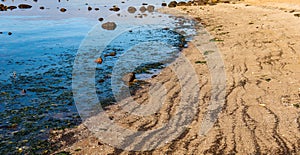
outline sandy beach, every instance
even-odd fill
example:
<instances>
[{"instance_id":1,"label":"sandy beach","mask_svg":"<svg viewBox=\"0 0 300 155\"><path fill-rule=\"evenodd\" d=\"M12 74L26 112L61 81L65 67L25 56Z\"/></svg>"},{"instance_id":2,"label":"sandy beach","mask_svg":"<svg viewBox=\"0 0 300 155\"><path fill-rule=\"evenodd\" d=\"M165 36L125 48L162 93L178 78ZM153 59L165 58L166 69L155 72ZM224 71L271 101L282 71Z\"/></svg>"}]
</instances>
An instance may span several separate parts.
<instances>
[{"instance_id":1,"label":"sandy beach","mask_svg":"<svg viewBox=\"0 0 300 155\"><path fill-rule=\"evenodd\" d=\"M122 102L105 108L106 114L118 125L134 131L154 130L162 126L167 122L180 115L177 111L183 94L181 89L190 82L182 83L174 71L184 65L186 60L190 63L198 78L200 92L193 108L196 114L183 132L171 141L159 140L158 136L148 136L147 141L157 141L158 148L145 151L126 151L115 147L102 141L83 124L88 123L96 123L97 116L75 128L52 132L51 140L54 147L58 148L57 153L62 151L80 155L87 154L103 155L110 154L192 154L196 155L207 154L299 154L300 150L300 69L300 17L300 2L296 0L245 0L244 2L226 3L220 3L216 5L194 6L182 6L174 8L164 8L159 11L169 14L175 15L179 12L200 22L214 39L213 41L216 45L224 63L226 78L226 92L224 104L213 127L204 135L199 135L199 131L210 105L212 92L211 75L206 56L196 48L197 42L190 42L189 47L184 49L181 56L167 68L163 69L160 74L145 82L149 83L138 90L132 97L139 105L147 105L150 99L148 92L156 83L162 83L167 93L161 95L165 101L156 113L144 117L130 114L122 109ZM136 139L130 141L128 148L138 148L142 150L144 146L139 146L139 142L144 139ZM178 128L170 128L169 132L174 131ZM183 92L188 94L193 92Z\"/></svg>"}]
</instances>

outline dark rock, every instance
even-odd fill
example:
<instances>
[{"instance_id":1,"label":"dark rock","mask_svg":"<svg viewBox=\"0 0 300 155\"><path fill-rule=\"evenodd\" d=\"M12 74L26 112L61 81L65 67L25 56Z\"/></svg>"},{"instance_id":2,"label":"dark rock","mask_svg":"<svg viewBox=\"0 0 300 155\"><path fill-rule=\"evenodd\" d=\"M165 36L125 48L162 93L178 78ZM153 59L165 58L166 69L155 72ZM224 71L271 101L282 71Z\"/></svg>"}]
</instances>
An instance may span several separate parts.
<instances>
[{"instance_id":1,"label":"dark rock","mask_svg":"<svg viewBox=\"0 0 300 155\"><path fill-rule=\"evenodd\" d=\"M185 2L178 2L176 6L186 6L187 3Z\"/></svg>"},{"instance_id":2,"label":"dark rock","mask_svg":"<svg viewBox=\"0 0 300 155\"><path fill-rule=\"evenodd\" d=\"M220 3L230 3L230 0L219 0Z\"/></svg>"},{"instance_id":3,"label":"dark rock","mask_svg":"<svg viewBox=\"0 0 300 155\"><path fill-rule=\"evenodd\" d=\"M99 8L95 8L96 12L97 11L101 10Z\"/></svg>"},{"instance_id":4,"label":"dark rock","mask_svg":"<svg viewBox=\"0 0 300 155\"><path fill-rule=\"evenodd\" d=\"M188 1L186 4L186 6L192 6L194 3L192 1Z\"/></svg>"},{"instance_id":5,"label":"dark rock","mask_svg":"<svg viewBox=\"0 0 300 155\"><path fill-rule=\"evenodd\" d=\"M149 5L146 3L142 3L142 5Z\"/></svg>"},{"instance_id":6,"label":"dark rock","mask_svg":"<svg viewBox=\"0 0 300 155\"><path fill-rule=\"evenodd\" d=\"M146 11L147 10L146 7L142 6L139 10L141 11L139 12L143 12L142 13Z\"/></svg>"},{"instance_id":7,"label":"dark rock","mask_svg":"<svg viewBox=\"0 0 300 155\"><path fill-rule=\"evenodd\" d=\"M176 7L177 6L177 2L175 1L171 1L168 5L168 7Z\"/></svg>"},{"instance_id":8,"label":"dark rock","mask_svg":"<svg viewBox=\"0 0 300 155\"><path fill-rule=\"evenodd\" d=\"M128 12L130 13L134 13L138 10L134 7L130 6L129 8L128 6Z\"/></svg>"},{"instance_id":9,"label":"dark rock","mask_svg":"<svg viewBox=\"0 0 300 155\"><path fill-rule=\"evenodd\" d=\"M162 3L161 6L167 6L167 3Z\"/></svg>"},{"instance_id":10,"label":"dark rock","mask_svg":"<svg viewBox=\"0 0 300 155\"><path fill-rule=\"evenodd\" d=\"M103 18L99 18L98 21L102 22L104 19Z\"/></svg>"},{"instance_id":11,"label":"dark rock","mask_svg":"<svg viewBox=\"0 0 300 155\"><path fill-rule=\"evenodd\" d=\"M32 6L27 4L22 4L18 5L18 8L21 9L28 9L32 8Z\"/></svg>"},{"instance_id":12,"label":"dark rock","mask_svg":"<svg viewBox=\"0 0 300 155\"><path fill-rule=\"evenodd\" d=\"M113 11L115 11L116 12L120 10L120 8L116 6L114 6L108 10Z\"/></svg>"},{"instance_id":13,"label":"dark rock","mask_svg":"<svg viewBox=\"0 0 300 155\"><path fill-rule=\"evenodd\" d=\"M0 32L0 34L3 34L3 32Z\"/></svg>"},{"instance_id":14,"label":"dark rock","mask_svg":"<svg viewBox=\"0 0 300 155\"><path fill-rule=\"evenodd\" d=\"M113 22L107 22L103 24L102 23L102 28L108 30L113 30L118 26Z\"/></svg>"},{"instance_id":15,"label":"dark rock","mask_svg":"<svg viewBox=\"0 0 300 155\"><path fill-rule=\"evenodd\" d=\"M153 5L149 5L147 8L148 12L154 12L155 8Z\"/></svg>"},{"instance_id":16,"label":"dark rock","mask_svg":"<svg viewBox=\"0 0 300 155\"><path fill-rule=\"evenodd\" d=\"M5 4L0 4L0 11L7 11L7 6L3 5Z\"/></svg>"},{"instance_id":17,"label":"dark rock","mask_svg":"<svg viewBox=\"0 0 300 155\"><path fill-rule=\"evenodd\" d=\"M38 2L38 0L33 0L33 2Z\"/></svg>"},{"instance_id":18,"label":"dark rock","mask_svg":"<svg viewBox=\"0 0 300 155\"><path fill-rule=\"evenodd\" d=\"M91 11L92 9L93 8L89 6L88 9L88 11Z\"/></svg>"},{"instance_id":19,"label":"dark rock","mask_svg":"<svg viewBox=\"0 0 300 155\"><path fill-rule=\"evenodd\" d=\"M300 17L300 13L295 13L294 16L296 17Z\"/></svg>"},{"instance_id":20,"label":"dark rock","mask_svg":"<svg viewBox=\"0 0 300 155\"><path fill-rule=\"evenodd\" d=\"M129 82L133 82L135 79L135 74L136 73L133 72L129 73L123 76L122 80L127 83Z\"/></svg>"},{"instance_id":21,"label":"dark rock","mask_svg":"<svg viewBox=\"0 0 300 155\"><path fill-rule=\"evenodd\" d=\"M64 8L61 8L60 10L61 12L65 12L68 11Z\"/></svg>"},{"instance_id":22,"label":"dark rock","mask_svg":"<svg viewBox=\"0 0 300 155\"><path fill-rule=\"evenodd\" d=\"M40 9L43 10L46 8L42 6L41 5Z\"/></svg>"},{"instance_id":23,"label":"dark rock","mask_svg":"<svg viewBox=\"0 0 300 155\"><path fill-rule=\"evenodd\" d=\"M103 79L101 79L97 82L102 83L106 81Z\"/></svg>"},{"instance_id":24,"label":"dark rock","mask_svg":"<svg viewBox=\"0 0 300 155\"><path fill-rule=\"evenodd\" d=\"M12 35L12 32L8 32L8 35Z\"/></svg>"},{"instance_id":25,"label":"dark rock","mask_svg":"<svg viewBox=\"0 0 300 155\"><path fill-rule=\"evenodd\" d=\"M13 10L18 8L15 6L8 6L7 9Z\"/></svg>"}]
</instances>

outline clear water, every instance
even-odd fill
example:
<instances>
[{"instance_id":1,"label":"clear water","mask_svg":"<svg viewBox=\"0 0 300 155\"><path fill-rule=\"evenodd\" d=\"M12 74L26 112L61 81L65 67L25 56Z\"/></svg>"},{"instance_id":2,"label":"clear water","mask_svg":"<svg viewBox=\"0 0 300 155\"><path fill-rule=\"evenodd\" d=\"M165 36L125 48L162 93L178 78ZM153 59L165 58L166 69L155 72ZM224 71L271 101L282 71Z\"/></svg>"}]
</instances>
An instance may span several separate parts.
<instances>
[{"instance_id":1,"label":"clear water","mask_svg":"<svg viewBox=\"0 0 300 155\"><path fill-rule=\"evenodd\" d=\"M103 101L114 96L112 92L111 75L116 64L126 52L132 51L132 46L142 43L161 42L161 47L155 43L156 48L152 48L153 53L147 51L151 45L147 44L140 48L139 55L126 59L129 61L143 58L152 57L154 62L163 63L157 68L148 68L151 74L142 73L136 76L140 79L148 78L159 72L159 68L173 61L181 50L179 46L186 43L182 38L189 36L193 33L192 21L186 25L178 26L178 21L166 15L161 15L157 13L149 13L141 19L135 18L139 12L133 15L120 10L120 14L106 10L115 4L123 8L130 6L142 6L139 0L122 2L118 1L63 1L59 3L55 1L42 1L37 3L18 0L13 1L7 1L3 4L10 5L17 5L21 2L34 5L31 10L19 10L0 12L0 33L0 154L48 154L53 149L47 141L50 130L71 127L81 122L74 101L72 93L72 72L75 59L81 46L85 40L91 39L89 33L99 32L98 36L113 35L113 33L119 33L116 38L108 38L112 39L99 57L103 58L104 62L96 67L96 76L94 80L103 82L96 82L97 96ZM102 16L106 21L115 21L118 27L126 27L128 31L108 31L101 29L101 24L97 19ZM168 27L172 27L188 33L184 36L171 30L150 27L154 24L159 24ZM101 11L87 11L87 6L99 7ZM61 13L57 7L67 7L67 13ZM155 0L148 3L159 6L162 1ZM103 56L111 52L116 52L116 56ZM39 6L46 6L45 10L39 10ZM164 49L165 43L173 47ZM139 28L129 29L134 26ZM147 64L139 64L135 67ZM22 92L23 88L27 93ZM12 35L7 34L12 31Z\"/></svg>"}]
</instances>

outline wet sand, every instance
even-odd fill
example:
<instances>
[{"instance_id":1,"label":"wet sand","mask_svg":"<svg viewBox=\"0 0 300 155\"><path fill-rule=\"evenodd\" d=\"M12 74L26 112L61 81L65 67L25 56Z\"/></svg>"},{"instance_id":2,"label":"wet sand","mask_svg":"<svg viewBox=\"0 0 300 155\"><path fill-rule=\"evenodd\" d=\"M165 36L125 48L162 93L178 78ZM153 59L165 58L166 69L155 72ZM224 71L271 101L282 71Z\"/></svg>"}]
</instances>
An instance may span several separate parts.
<instances>
[{"instance_id":1,"label":"wet sand","mask_svg":"<svg viewBox=\"0 0 300 155\"><path fill-rule=\"evenodd\" d=\"M211 77L204 57L192 43L182 53L192 65L198 77L201 92L198 97L196 109L197 113L184 132L177 138L172 141L160 141L164 146L153 150L144 152L131 152L115 148L101 141L82 124L76 128L63 131L54 131L52 139L53 145L62 148L57 152L64 151L74 154L296 154L300 152L300 111L299 107L300 101L300 57L300 33L299 29L300 18L295 15L299 6L289 3L278 3L277 7L271 6L267 3L257 3L243 2L235 4L219 4L212 6L197 6L189 7L185 6L160 10L166 13L175 14L179 10L199 20L213 37L218 39L216 43L225 65L226 77L226 99L222 110L219 114L216 122L206 135L199 135L198 133L206 115L206 111L209 107L211 98ZM131 115L123 111L119 104L107 107L106 112L115 123L123 127L133 130L151 130L159 127L177 115L176 110L183 95L176 75L171 68L179 68L183 61L180 57L156 77L147 81L152 84L163 82L168 93L164 94L165 102L157 113L142 118L138 116ZM150 98L148 94L148 85L136 93L133 97L140 105L147 104ZM133 147L138 145L139 138L130 143ZM148 140L156 140L155 136L149 136Z\"/></svg>"}]
</instances>

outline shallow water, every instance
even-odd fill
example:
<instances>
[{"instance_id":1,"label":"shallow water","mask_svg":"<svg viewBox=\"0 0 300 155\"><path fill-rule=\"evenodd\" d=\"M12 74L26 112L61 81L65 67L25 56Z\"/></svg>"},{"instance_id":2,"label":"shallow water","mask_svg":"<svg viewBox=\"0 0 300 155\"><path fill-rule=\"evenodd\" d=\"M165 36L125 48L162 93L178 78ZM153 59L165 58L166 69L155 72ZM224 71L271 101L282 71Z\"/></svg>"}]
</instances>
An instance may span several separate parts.
<instances>
[{"instance_id":1,"label":"shallow water","mask_svg":"<svg viewBox=\"0 0 300 155\"><path fill-rule=\"evenodd\" d=\"M109 7L116 4L122 8L130 6L141 6L141 2L136 0L123 3L119 1L74 1L70 2L64 1L60 3L54 2L25 2L32 3L34 7L29 10L17 10L5 12L1 12L0 21L0 31L4 33L0 35L0 135L0 154L34 153L43 154L48 154L51 147L47 141L49 130L77 126L81 121L74 102L72 88L72 74L74 63L80 49L90 53L95 52L90 49L85 49L83 45L90 39L94 39L92 34L99 36L108 42L107 45L100 41L99 44L105 47L98 56L103 58L103 63L95 66L95 84L99 100L103 102L110 100L114 95L112 90L121 88L122 83L112 83L111 75L116 71L121 72L120 76L130 71L139 72L137 79L146 79L159 72L159 70L174 60L186 42L193 34L193 22L189 21L182 22L181 19L169 18L169 16L156 13L149 13L141 19L135 17L139 12L132 14L122 11L118 13L107 11ZM101 24L97 19L102 16L106 21L115 21L118 28L114 31L101 30ZM100 11L87 11L87 6L98 6ZM56 7L67 7L67 13L61 13ZM8 1L3 4L12 4L16 5L23 1ZM160 5L161 1L152 1L148 4ZM116 56L103 56L111 52L116 52ZM38 10L39 6L46 6L44 11ZM186 32L181 34L174 32L175 27L178 32ZM95 58L91 57L89 61L93 62ZM123 56L131 52L129 57ZM99 50L96 45L94 50ZM151 57L151 62L146 61ZM125 68L115 67L119 65ZM23 88L27 93L22 92ZM7 34L12 31L12 35ZM170 27L170 29L163 28Z\"/></svg>"}]
</instances>

